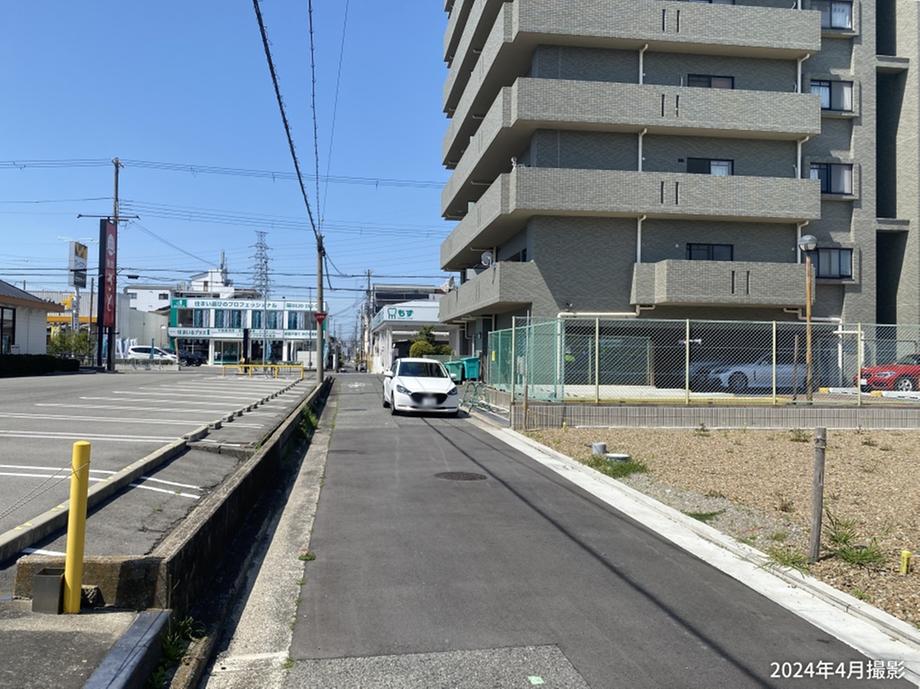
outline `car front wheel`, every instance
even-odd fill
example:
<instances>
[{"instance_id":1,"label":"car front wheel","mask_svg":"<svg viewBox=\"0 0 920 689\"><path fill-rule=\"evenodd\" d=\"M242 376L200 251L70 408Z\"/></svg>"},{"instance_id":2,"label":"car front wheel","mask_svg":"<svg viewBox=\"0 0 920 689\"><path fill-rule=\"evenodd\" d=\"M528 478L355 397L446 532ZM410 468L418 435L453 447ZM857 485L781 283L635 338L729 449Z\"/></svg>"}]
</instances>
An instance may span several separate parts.
<instances>
[{"instance_id":1,"label":"car front wheel","mask_svg":"<svg viewBox=\"0 0 920 689\"><path fill-rule=\"evenodd\" d=\"M907 377L902 377L896 381L895 386L895 390L902 392L911 392L916 391L917 387L914 381Z\"/></svg>"},{"instance_id":2,"label":"car front wheel","mask_svg":"<svg viewBox=\"0 0 920 689\"><path fill-rule=\"evenodd\" d=\"M729 387L733 393L742 393L747 391L749 382L747 377L742 373L735 373L730 376L729 381Z\"/></svg>"},{"instance_id":3,"label":"car front wheel","mask_svg":"<svg viewBox=\"0 0 920 689\"><path fill-rule=\"evenodd\" d=\"M382 404L383 408L388 408L391 406L384 395L382 399Z\"/></svg>"}]
</instances>

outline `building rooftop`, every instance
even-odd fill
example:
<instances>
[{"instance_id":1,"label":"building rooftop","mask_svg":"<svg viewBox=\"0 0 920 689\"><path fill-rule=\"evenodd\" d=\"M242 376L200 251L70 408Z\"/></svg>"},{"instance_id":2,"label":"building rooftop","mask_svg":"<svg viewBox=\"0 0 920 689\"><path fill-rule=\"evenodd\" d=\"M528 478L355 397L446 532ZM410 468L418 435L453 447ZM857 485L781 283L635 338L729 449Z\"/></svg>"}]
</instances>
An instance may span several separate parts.
<instances>
[{"instance_id":1,"label":"building rooftop","mask_svg":"<svg viewBox=\"0 0 920 689\"><path fill-rule=\"evenodd\" d=\"M0 280L0 303L4 303L56 312L65 310L64 306L53 302L47 301L21 289L10 283Z\"/></svg>"}]
</instances>

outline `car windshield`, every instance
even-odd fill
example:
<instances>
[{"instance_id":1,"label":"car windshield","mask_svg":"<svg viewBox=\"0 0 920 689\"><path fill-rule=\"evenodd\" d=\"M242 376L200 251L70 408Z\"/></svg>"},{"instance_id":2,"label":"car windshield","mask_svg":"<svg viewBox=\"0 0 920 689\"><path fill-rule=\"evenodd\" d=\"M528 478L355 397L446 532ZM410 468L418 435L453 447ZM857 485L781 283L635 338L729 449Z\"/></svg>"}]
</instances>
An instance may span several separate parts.
<instances>
[{"instance_id":1,"label":"car windshield","mask_svg":"<svg viewBox=\"0 0 920 689\"><path fill-rule=\"evenodd\" d=\"M399 375L407 377L434 378L447 378L446 372L438 362L401 362L399 366Z\"/></svg>"},{"instance_id":2,"label":"car windshield","mask_svg":"<svg viewBox=\"0 0 920 689\"><path fill-rule=\"evenodd\" d=\"M918 362L918 358L920 358L916 355L911 355L902 358L896 362L899 364L904 365L916 365Z\"/></svg>"}]
</instances>

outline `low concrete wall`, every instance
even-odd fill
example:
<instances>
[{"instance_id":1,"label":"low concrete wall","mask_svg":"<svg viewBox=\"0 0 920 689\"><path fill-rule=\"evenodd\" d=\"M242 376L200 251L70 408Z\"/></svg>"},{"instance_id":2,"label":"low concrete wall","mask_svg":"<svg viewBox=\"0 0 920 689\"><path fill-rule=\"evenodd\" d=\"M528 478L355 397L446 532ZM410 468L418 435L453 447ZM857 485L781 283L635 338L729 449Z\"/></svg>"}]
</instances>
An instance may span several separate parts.
<instances>
[{"instance_id":1,"label":"low concrete wall","mask_svg":"<svg viewBox=\"0 0 920 689\"><path fill-rule=\"evenodd\" d=\"M841 430L853 429L880 430L892 429L920 430L920 409L895 408L882 406L857 408L853 407L699 407L558 405L530 404L528 409L526 429L561 428L564 422L568 427L679 428L697 428L702 424L709 428L783 429L824 427ZM525 429L523 405L519 400L514 409L514 429Z\"/></svg>"},{"instance_id":2,"label":"low concrete wall","mask_svg":"<svg viewBox=\"0 0 920 689\"><path fill-rule=\"evenodd\" d=\"M154 606L181 612L187 610L211 580L214 568L225 553L229 544L254 505L264 493L267 486L279 473L279 465L286 448L302 422L302 411L306 406L318 411L322 408L332 383L328 378L324 385L315 389L301 406L279 427L258 452L243 463L240 468L210 495L153 551L152 555L161 561L154 598Z\"/></svg>"},{"instance_id":3,"label":"low concrete wall","mask_svg":"<svg viewBox=\"0 0 920 689\"><path fill-rule=\"evenodd\" d=\"M211 579L215 568L241 525L264 492L267 485L277 474L279 462L302 420L302 411L308 407L320 414L332 384L331 378L323 386L315 388L262 445L260 449L240 465L236 471L189 513L179 526L148 555L142 557L100 556L85 558L83 583L100 587L106 605L129 609L170 608L180 614L187 609ZM14 596L27 598L31 596L33 575L43 567L63 567L63 558L32 555L18 560L14 590Z\"/></svg>"}]
</instances>

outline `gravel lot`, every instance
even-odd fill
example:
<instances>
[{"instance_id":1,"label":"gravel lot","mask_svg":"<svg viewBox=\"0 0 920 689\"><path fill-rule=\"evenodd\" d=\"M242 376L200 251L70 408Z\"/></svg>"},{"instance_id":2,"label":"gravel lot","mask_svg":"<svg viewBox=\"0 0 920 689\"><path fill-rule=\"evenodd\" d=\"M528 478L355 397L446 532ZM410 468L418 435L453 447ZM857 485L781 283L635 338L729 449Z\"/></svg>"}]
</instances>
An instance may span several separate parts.
<instances>
[{"instance_id":1,"label":"gravel lot","mask_svg":"<svg viewBox=\"0 0 920 689\"><path fill-rule=\"evenodd\" d=\"M623 479L627 484L675 508L702 519L729 534L764 551L804 555L807 549L813 457L812 434L804 432L613 429L571 429L530 432L531 437L583 462L591 457L591 442L607 442L609 452L625 452L647 465L648 472ZM858 547L875 542L884 558L878 566L855 566L836 557L825 537L826 554L808 570L818 578L920 627L920 554L915 555L915 569L907 578L897 574L901 549L920 552L920 432L851 432L835 431L828 438L825 505L834 517L854 521Z\"/></svg>"}]
</instances>

